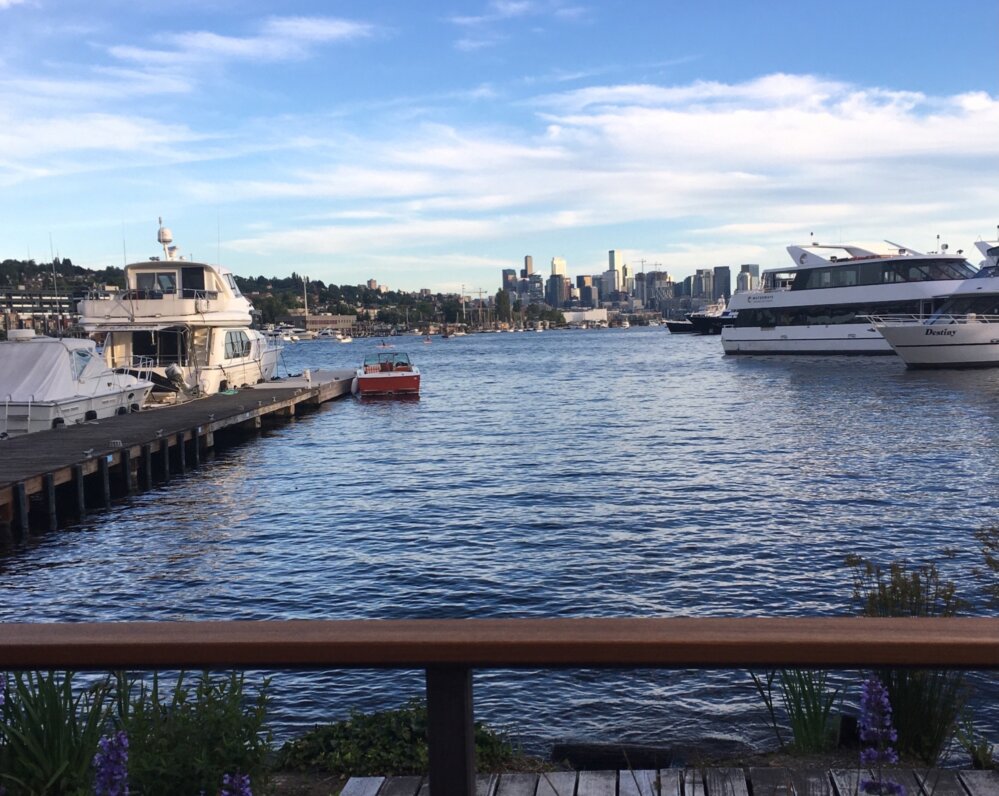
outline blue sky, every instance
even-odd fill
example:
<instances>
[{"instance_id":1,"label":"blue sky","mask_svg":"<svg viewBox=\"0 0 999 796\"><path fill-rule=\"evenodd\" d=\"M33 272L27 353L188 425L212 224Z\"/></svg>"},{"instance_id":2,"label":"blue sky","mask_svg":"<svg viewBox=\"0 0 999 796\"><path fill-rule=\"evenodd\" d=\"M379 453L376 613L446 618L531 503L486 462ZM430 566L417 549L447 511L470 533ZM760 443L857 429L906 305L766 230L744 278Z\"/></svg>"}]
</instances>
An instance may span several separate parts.
<instances>
[{"instance_id":1,"label":"blue sky","mask_svg":"<svg viewBox=\"0 0 999 796\"><path fill-rule=\"evenodd\" d=\"M242 275L299 273L339 284L375 278L395 288L496 289L503 267L518 267L526 253L544 270L553 255L567 258L571 275L605 269L608 249L621 249L632 266L659 264L679 278L700 267L750 262L782 266L785 244L804 241L875 243L886 238L923 250L934 249L938 233L954 250L995 235L999 217L999 3L994 0L825 2L576 2L572 0L497 0L465 3L315 2L0 0L0 257L49 258L50 248L94 268L155 254L156 217L162 215L185 253L226 264Z\"/></svg>"}]
</instances>

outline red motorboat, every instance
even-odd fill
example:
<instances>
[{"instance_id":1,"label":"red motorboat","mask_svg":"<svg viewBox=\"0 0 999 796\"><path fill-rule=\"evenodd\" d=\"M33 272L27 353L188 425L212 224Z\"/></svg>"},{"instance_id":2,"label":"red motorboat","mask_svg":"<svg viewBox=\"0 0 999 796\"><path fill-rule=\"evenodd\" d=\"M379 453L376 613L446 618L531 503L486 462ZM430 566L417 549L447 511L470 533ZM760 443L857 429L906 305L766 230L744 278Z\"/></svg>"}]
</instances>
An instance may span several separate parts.
<instances>
[{"instance_id":1,"label":"red motorboat","mask_svg":"<svg viewBox=\"0 0 999 796\"><path fill-rule=\"evenodd\" d=\"M408 354L400 352L375 353L365 357L362 366L357 370L352 390L357 396L418 395L420 386L420 373L417 367L412 364Z\"/></svg>"}]
</instances>

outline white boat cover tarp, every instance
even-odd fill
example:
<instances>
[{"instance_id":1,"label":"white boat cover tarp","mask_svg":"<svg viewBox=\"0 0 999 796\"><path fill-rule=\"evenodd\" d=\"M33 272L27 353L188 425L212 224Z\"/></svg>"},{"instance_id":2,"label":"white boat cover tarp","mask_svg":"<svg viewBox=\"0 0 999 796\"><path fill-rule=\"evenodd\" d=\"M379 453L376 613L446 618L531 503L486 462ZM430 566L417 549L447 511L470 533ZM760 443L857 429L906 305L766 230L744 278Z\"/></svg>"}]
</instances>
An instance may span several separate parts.
<instances>
[{"instance_id":1,"label":"white boat cover tarp","mask_svg":"<svg viewBox=\"0 0 999 796\"><path fill-rule=\"evenodd\" d=\"M89 396L109 392L116 377L97 353L94 341L81 339L36 337L27 340L14 342L0 342L0 401L19 402L54 402L77 396Z\"/></svg>"}]
</instances>

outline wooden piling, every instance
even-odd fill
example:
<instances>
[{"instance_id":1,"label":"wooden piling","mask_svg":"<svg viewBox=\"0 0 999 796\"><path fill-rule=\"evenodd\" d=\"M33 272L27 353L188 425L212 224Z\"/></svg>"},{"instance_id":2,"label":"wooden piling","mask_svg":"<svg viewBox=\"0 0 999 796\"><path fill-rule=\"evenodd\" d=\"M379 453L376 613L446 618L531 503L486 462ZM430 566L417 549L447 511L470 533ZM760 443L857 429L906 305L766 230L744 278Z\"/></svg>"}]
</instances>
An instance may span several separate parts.
<instances>
[{"instance_id":1,"label":"wooden piling","mask_svg":"<svg viewBox=\"0 0 999 796\"><path fill-rule=\"evenodd\" d=\"M13 528L15 540L19 542L24 540L30 535L29 504L26 487L23 481L14 484L16 511L17 514Z\"/></svg>"},{"instance_id":2,"label":"wooden piling","mask_svg":"<svg viewBox=\"0 0 999 796\"><path fill-rule=\"evenodd\" d=\"M53 531L58 530L58 514L55 483L55 478L53 473L46 473L43 477L43 486L45 494L48 522L48 530Z\"/></svg>"},{"instance_id":3,"label":"wooden piling","mask_svg":"<svg viewBox=\"0 0 999 796\"><path fill-rule=\"evenodd\" d=\"M148 443L143 445L141 450L142 462L142 468L144 487L146 491L152 490L153 484L153 473L152 450L152 445Z\"/></svg>"},{"instance_id":4,"label":"wooden piling","mask_svg":"<svg viewBox=\"0 0 999 796\"><path fill-rule=\"evenodd\" d=\"M163 480L167 484L170 480L170 467L169 444L169 438L164 437L160 441L160 449L162 462Z\"/></svg>"},{"instance_id":5,"label":"wooden piling","mask_svg":"<svg viewBox=\"0 0 999 796\"><path fill-rule=\"evenodd\" d=\"M106 510L112 506L111 495L109 456L101 456L98 460L98 468L103 506Z\"/></svg>"},{"instance_id":6,"label":"wooden piling","mask_svg":"<svg viewBox=\"0 0 999 796\"><path fill-rule=\"evenodd\" d=\"M77 519L83 519L86 515L87 508L86 504L85 485L83 468L82 464L77 464L72 466L73 481L75 485L77 509Z\"/></svg>"},{"instance_id":7,"label":"wooden piling","mask_svg":"<svg viewBox=\"0 0 999 796\"><path fill-rule=\"evenodd\" d=\"M133 462L131 447L127 446L122 449L120 456L120 463L121 479L125 495L131 495L135 493L136 489L136 480L132 462Z\"/></svg>"},{"instance_id":8,"label":"wooden piling","mask_svg":"<svg viewBox=\"0 0 999 796\"><path fill-rule=\"evenodd\" d=\"M179 432L176 437L177 459L179 473L182 475L186 473L186 461L185 438L184 432Z\"/></svg>"}]
</instances>

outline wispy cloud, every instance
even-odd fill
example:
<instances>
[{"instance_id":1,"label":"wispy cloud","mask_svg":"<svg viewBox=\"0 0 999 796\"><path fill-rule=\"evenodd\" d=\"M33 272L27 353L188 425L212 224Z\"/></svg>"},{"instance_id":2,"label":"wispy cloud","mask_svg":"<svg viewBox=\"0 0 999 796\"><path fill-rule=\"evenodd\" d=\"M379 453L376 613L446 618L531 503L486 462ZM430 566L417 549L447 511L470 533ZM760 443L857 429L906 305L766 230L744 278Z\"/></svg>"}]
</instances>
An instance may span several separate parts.
<instances>
[{"instance_id":1,"label":"wispy cloud","mask_svg":"<svg viewBox=\"0 0 999 796\"><path fill-rule=\"evenodd\" d=\"M568 5L560 0L491 0L484 11L478 14L450 16L447 20L465 32L454 43L454 47L461 51L472 52L497 45L506 39L505 24L517 20L531 18L547 18L562 22L578 21L586 15L586 9L580 6Z\"/></svg>"},{"instance_id":2,"label":"wispy cloud","mask_svg":"<svg viewBox=\"0 0 999 796\"><path fill-rule=\"evenodd\" d=\"M0 0L0 10L8 9L14 6L23 4L28 0Z\"/></svg>"},{"instance_id":3,"label":"wispy cloud","mask_svg":"<svg viewBox=\"0 0 999 796\"><path fill-rule=\"evenodd\" d=\"M308 57L315 45L369 38L377 32L375 26L366 22L324 17L276 17L263 21L257 34L249 36L231 36L209 31L192 31L167 35L164 39L174 46L166 49L154 49L131 45L118 45L110 47L108 51L114 58L142 63L159 65L234 60L255 60L274 61L293 60Z\"/></svg>"}]
</instances>

